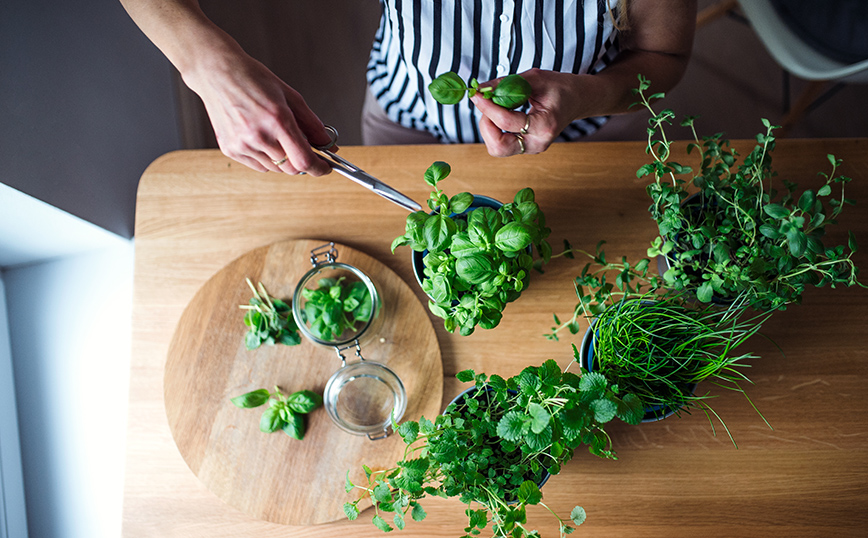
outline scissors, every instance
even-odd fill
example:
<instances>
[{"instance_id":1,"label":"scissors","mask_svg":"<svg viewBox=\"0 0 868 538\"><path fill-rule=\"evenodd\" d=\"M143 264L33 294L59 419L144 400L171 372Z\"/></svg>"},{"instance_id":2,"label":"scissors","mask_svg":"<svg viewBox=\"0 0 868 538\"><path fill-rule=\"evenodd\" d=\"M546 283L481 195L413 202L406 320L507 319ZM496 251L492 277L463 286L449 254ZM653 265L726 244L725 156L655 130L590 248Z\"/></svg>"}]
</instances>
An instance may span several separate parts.
<instances>
[{"instance_id":1,"label":"scissors","mask_svg":"<svg viewBox=\"0 0 868 538\"><path fill-rule=\"evenodd\" d=\"M421 210L420 204L393 188L370 175L363 170L344 159L330 149L337 144L338 132L334 127L326 125L324 126L330 137L330 142L325 145L312 145L312 148L321 153L329 163L332 169L351 180L365 187L384 198L412 212Z\"/></svg>"}]
</instances>

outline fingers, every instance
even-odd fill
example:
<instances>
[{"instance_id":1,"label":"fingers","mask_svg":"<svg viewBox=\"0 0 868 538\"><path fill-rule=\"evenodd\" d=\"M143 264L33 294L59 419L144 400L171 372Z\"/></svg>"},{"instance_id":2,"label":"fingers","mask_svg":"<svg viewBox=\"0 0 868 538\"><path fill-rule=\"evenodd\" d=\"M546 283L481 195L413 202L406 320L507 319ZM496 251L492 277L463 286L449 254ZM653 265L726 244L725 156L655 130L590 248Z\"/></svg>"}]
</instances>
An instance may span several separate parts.
<instances>
[{"instance_id":1,"label":"fingers","mask_svg":"<svg viewBox=\"0 0 868 538\"><path fill-rule=\"evenodd\" d=\"M548 143L542 143L531 134L531 128L532 116L520 112L510 111L476 95L472 99L483 115L479 123L480 133L491 156L504 157L527 153L539 153L547 147Z\"/></svg>"}]
</instances>

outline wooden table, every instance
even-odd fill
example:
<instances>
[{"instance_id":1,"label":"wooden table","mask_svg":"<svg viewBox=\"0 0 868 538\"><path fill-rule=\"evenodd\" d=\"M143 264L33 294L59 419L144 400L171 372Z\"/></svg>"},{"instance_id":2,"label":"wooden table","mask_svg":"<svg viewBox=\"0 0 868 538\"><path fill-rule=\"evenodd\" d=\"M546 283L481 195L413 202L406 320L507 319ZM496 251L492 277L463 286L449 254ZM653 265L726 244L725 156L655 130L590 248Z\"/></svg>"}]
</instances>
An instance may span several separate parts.
<instances>
[{"instance_id":1,"label":"wooden table","mask_svg":"<svg viewBox=\"0 0 868 538\"><path fill-rule=\"evenodd\" d=\"M587 510L588 520L579 531L591 537L754 536L868 536L868 353L868 290L856 288L823 289L806 292L804 302L774 316L764 331L784 349L785 356L764 339L748 342L761 357L749 372L755 384L747 390L775 429L770 431L744 401L735 394L722 394L713 407L723 416L740 446L736 450L723 432L713 437L706 417L697 415L637 426L613 424L610 430L621 460L606 462L582 452L544 487L545 502L563 514L579 503ZM207 279L246 251L288 238L330 238L372 255L400 275L424 299L412 277L409 251L390 252L391 239L403 232L406 211L372 195L336 174L320 178L255 173L213 151L186 151L164 155L145 172L138 192L132 366L123 527L124 537L220 537L383 536L365 520L295 528L262 521L228 506L204 486L184 463L169 431L163 398L163 374L169 343L184 308ZM634 172L646 159L641 143L585 143L556 145L543 155L498 159L489 157L482 146L344 147L342 155L420 202L429 192L421 176L431 161L451 162L453 175L441 185L450 194L468 190L506 201L523 186L532 186L547 217L556 251L564 238L579 248L590 249L605 238L609 257L641 258L656 229L647 212L649 200ZM584 263L559 257L537 276L519 301L508 306L500 327L464 338L447 333L433 316L443 360L445 402L463 389L453 374L467 368L508 376L551 357L565 366L580 335L557 342L542 338L551 325L553 312L566 317L575 305L571 281ZM847 193L861 204L847 209L829 240L847 241L843 230L851 229L868 249L868 140L779 140L774 162L781 178L818 186L817 171L827 171L827 152L845 160L841 172L854 178ZM461 536L464 506L453 500L432 499L424 504L429 516L423 523L409 523L402 536ZM534 510L529 517L544 537L558 536L553 518ZM299 484L298 495L317 495L316 484ZM856 253L857 265L868 267L865 250ZM752 147L749 141L734 144L745 154Z\"/></svg>"}]
</instances>

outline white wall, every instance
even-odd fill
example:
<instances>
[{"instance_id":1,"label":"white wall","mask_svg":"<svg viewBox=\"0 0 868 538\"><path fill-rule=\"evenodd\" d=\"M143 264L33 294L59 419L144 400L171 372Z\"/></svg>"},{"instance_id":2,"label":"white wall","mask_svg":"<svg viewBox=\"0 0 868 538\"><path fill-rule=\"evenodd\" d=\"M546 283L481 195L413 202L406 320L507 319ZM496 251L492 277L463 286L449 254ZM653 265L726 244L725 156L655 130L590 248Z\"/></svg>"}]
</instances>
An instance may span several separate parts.
<instances>
[{"instance_id":1,"label":"white wall","mask_svg":"<svg viewBox=\"0 0 868 538\"><path fill-rule=\"evenodd\" d=\"M17 538L27 536L27 530L17 411L14 391L12 359L8 328L4 281L0 270L0 538Z\"/></svg>"},{"instance_id":2,"label":"white wall","mask_svg":"<svg viewBox=\"0 0 868 538\"><path fill-rule=\"evenodd\" d=\"M15 213L15 219L0 218L0 262L7 265L0 270L4 287L13 375L11 380L0 359L0 388L14 385L20 443L20 463L18 472L23 479L27 529L8 535L13 538L45 538L109 538L121 535L124 459L129 376L133 260L133 243L37 200L0 184L0 215ZM15 474L15 461L3 462L3 476ZM0 322L0 334L7 332L7 324Z\"/></svg>"}]
</instances>

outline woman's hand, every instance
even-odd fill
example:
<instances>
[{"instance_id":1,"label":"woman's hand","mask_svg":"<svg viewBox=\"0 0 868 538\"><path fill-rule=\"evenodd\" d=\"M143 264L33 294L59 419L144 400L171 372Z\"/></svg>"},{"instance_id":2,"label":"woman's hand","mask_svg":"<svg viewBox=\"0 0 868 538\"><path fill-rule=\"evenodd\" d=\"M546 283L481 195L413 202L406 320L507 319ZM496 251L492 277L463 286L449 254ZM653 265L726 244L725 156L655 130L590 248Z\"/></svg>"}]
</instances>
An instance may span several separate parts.
<instances>
[{"instance_id":1,"label":"woman's hand","mask_svg":"<svg viewBox=\"0 0 868 538\"><path fill-rule=\"evenodd\" d=\"M585 75L574 75L536 69L532 69L521 74L530 84L532 92L529 102L531 106L528 114L503 108L477 94L470 98L483 115L479 123L481 134L490 154L497 157L504 157L523 153L534 154L544 152L557 136L575 119L588 116L583 111L582 86ZM480 86L495 86L503 79L499 78L482 84Z\"/></svg>"},{"instance_id":2,"label":"woman's hand","mask_svg":"<svg viewBox=\"0 0 868 538\"><path fill-rule=\"evenodd\" d=\"M326 145L330 139L321 121L308 107L301 95L281 80L263 65L239 49L229 54L221 54L184 76L185 83L202 98L213 127L220 148L225 155L257 171L281 171L289 174L308 173L315 176L327 174L331 169L327 162L312 151L310 144Z\"/></svg>"}]
</instances>

